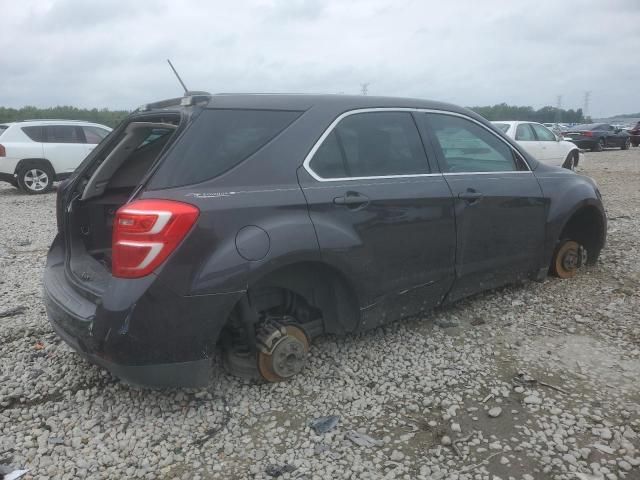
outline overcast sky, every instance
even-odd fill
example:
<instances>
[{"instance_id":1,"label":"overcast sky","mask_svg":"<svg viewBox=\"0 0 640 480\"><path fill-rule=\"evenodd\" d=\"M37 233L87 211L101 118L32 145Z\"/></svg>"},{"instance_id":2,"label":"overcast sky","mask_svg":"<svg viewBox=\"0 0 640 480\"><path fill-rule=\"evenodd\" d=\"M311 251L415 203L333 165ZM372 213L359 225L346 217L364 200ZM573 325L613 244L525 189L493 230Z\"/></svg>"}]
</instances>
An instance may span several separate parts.
<instances>
[{"instance_id":1,"label":"overcast sky","mask_svg":"<svg viewBox=\"0 0 640 480\"><path fill-rule=\"evenodd\" d=\"M67 105L131 109L150 101L179 95L181 91L165 60L170 57L189 88L214 92L277 92L360 93L360 83L368 82L370 95L410 96L451 102L467 106L506 103L533 106L555 105L559 94L564 108L582 108L586 91L591 91L590 114L599 116L640 111L640 0L412 0L240 0L218 1L192 0L0 0L0 106L44 106Z\"/></svg>"}]
</instances>

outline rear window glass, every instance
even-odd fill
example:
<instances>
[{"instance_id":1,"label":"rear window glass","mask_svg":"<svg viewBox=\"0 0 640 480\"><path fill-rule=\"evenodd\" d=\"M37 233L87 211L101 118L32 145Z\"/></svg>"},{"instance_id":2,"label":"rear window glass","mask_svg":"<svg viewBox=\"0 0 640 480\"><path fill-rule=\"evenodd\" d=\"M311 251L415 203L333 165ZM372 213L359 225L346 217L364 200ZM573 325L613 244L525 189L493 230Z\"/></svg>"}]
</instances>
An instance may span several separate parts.
<instances>
[{"instance_id":1,"label":"rear window glass","mask_svg":"<svg viewBox=\"0 0 640 480\"><path fill-rule=\"evenodd\" d=\"M101 142L103 138L104 138L109 134L108 130L99 127L89 126L83 126L82 128L84 132L86 143L91 144L97 144Z\"/></svg>"},{"instance_id":2,"label":"rear window glass","mask_svg":"<svg viewBox=\"0 0 640 480\"><path fill-rule=\"evenodd\" d=\"M215 177L229 170L255 153L282 131L302 113L295 111L254 110L237 110L212 109L204 111L175 146L171 156L179 161L164 162L152 179L152 187L159 188L173 187L198 183Z\"/></svg>"},{"instance_id":3,"label":"rear window glass","mask_svg":"<svg viewBox=\"0 0 640 480\"><path fill-rule=\"evenodd\" d=\"M509 124L501 123L494 123L494 126L504 133L506 133L509 129Z\"/></svg>"},{"instance_id":4,"label":"rear window glass","mask_svg":"<svg viewBox=\"0 0 640 480\"><path fill-rule=\"evenodd\" d=\"M22 131L33 141L38 142L44 142L44 129L40 126L32 126L28 127L22 127Z\"/></svg>"},{"instance_id":5,"label":"rear window glass","mask_svg":"<svg viewBox=\"0 0 640 480\"><path fill-rule=\"evenodd\" d=\"M601 124L579 124L581 125L576 125L570 128L573 130L600 130L602 126Z\"/></svg>"},{"instance_id":6,"label":"rear window glass","mask_svg":"<svg viewBox=\"0 0 640 480\"><path fill-rule=\"evenodd\" d=\"M8 128L8 126L6 125L0 125L0 136L2 136L2 135Z\"/></svg>"}]
</instances>

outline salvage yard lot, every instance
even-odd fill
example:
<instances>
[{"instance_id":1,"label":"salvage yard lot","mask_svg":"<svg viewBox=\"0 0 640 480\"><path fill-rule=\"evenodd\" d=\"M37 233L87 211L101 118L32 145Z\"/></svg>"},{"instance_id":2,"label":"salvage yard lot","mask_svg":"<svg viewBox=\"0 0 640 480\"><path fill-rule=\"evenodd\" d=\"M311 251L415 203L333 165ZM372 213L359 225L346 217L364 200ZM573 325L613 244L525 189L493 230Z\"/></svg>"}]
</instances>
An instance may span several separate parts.
<instances>
[{"instance_id":1,"label":"salvage yard lot","mask_svg":"<svg viewBox=\"0 0 640 480\"><path fill-rule=\"evenodd\" d=\"M597 265L583 269L575 279L564 281L553 278L481 294L420 319L403 320L358 336L323 338L312 347L312 359L304 373L288 383L267 385L236 379L217 369L208 390L148 390L126 386L106 372L83 361L54 335L46 319L40 284L47 249L55 233L54 195L26 196L0 183L0 465L29 469L33 478L269 478L279 467L290 466L282 478L486 478L543 479L640 478L640 149L587 153L579 172L592 176L600 185L609 218L609 241ZM318 436L307 425L312 418L339 414L338 426ZM357 431L381 441L363 448L350 439L349 431Z\"/></svg>"}]
</instances>

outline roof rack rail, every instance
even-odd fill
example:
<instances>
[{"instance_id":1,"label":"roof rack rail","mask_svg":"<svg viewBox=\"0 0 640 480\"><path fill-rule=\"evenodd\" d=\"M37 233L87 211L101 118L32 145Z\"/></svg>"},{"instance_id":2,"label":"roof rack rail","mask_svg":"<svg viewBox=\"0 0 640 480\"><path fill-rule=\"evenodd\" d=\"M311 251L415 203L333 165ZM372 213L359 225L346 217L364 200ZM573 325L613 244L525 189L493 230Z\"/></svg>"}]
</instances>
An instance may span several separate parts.
<instances>
[{"instance_id":1,"label":"roof rack rail","mask_svg":"<svg viewBox=\"0 0 640 480\"><path fill-rule=\"evenodd\" d=\"M17 122L27 122L48 121L56 121L73 122L94 123L94 122L87 120L66 119L56 118L36 118L34 119L25 119L15 121Z\"/></svg>"}]
</instances>

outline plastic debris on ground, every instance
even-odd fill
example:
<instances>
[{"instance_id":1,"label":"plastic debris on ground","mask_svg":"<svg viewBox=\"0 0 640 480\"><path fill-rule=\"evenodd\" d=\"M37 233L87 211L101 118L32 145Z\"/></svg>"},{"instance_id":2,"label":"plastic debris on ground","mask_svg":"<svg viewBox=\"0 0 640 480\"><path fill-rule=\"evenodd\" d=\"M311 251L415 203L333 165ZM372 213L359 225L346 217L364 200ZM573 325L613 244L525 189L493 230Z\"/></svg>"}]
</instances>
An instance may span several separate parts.
<instances>
[{"instance_id":1,"label":"plastic debris on ground","mask_svg":"<svg viewBox=\"0 0 640 480\"><path fill-rule=\"evenodd\" d=\"M276 478L281 476L286 473L290 473L296 470L296 467L288 464L282 465L271 465L266 468L265 473L270 476Z\"/></svg>"},{"instance_id":2,"label":"plastic debris on ground","mask_svg":"<svg viewBox=\"0 0 640 480\"><path fill-rule=\"evenodd\" d=\"M357 445L364 447L380 446L384 441L375 439L365 434L354 431L348 431L345 435L345 437Z\"/></svg>"},{"instance_id":3,"label":"plastic debris on ground","mask_svg":"<svg viewBox=\"0 0 640 480\"><path fill-rule=\"evenodd\" d=\"M332 415L328 416L319 417L314 419L309 422L309 427L313 429L316 434L323 434L330 431L336 427L340 419L340 417L336 415Z\"/></svg>"}]
</instances>

